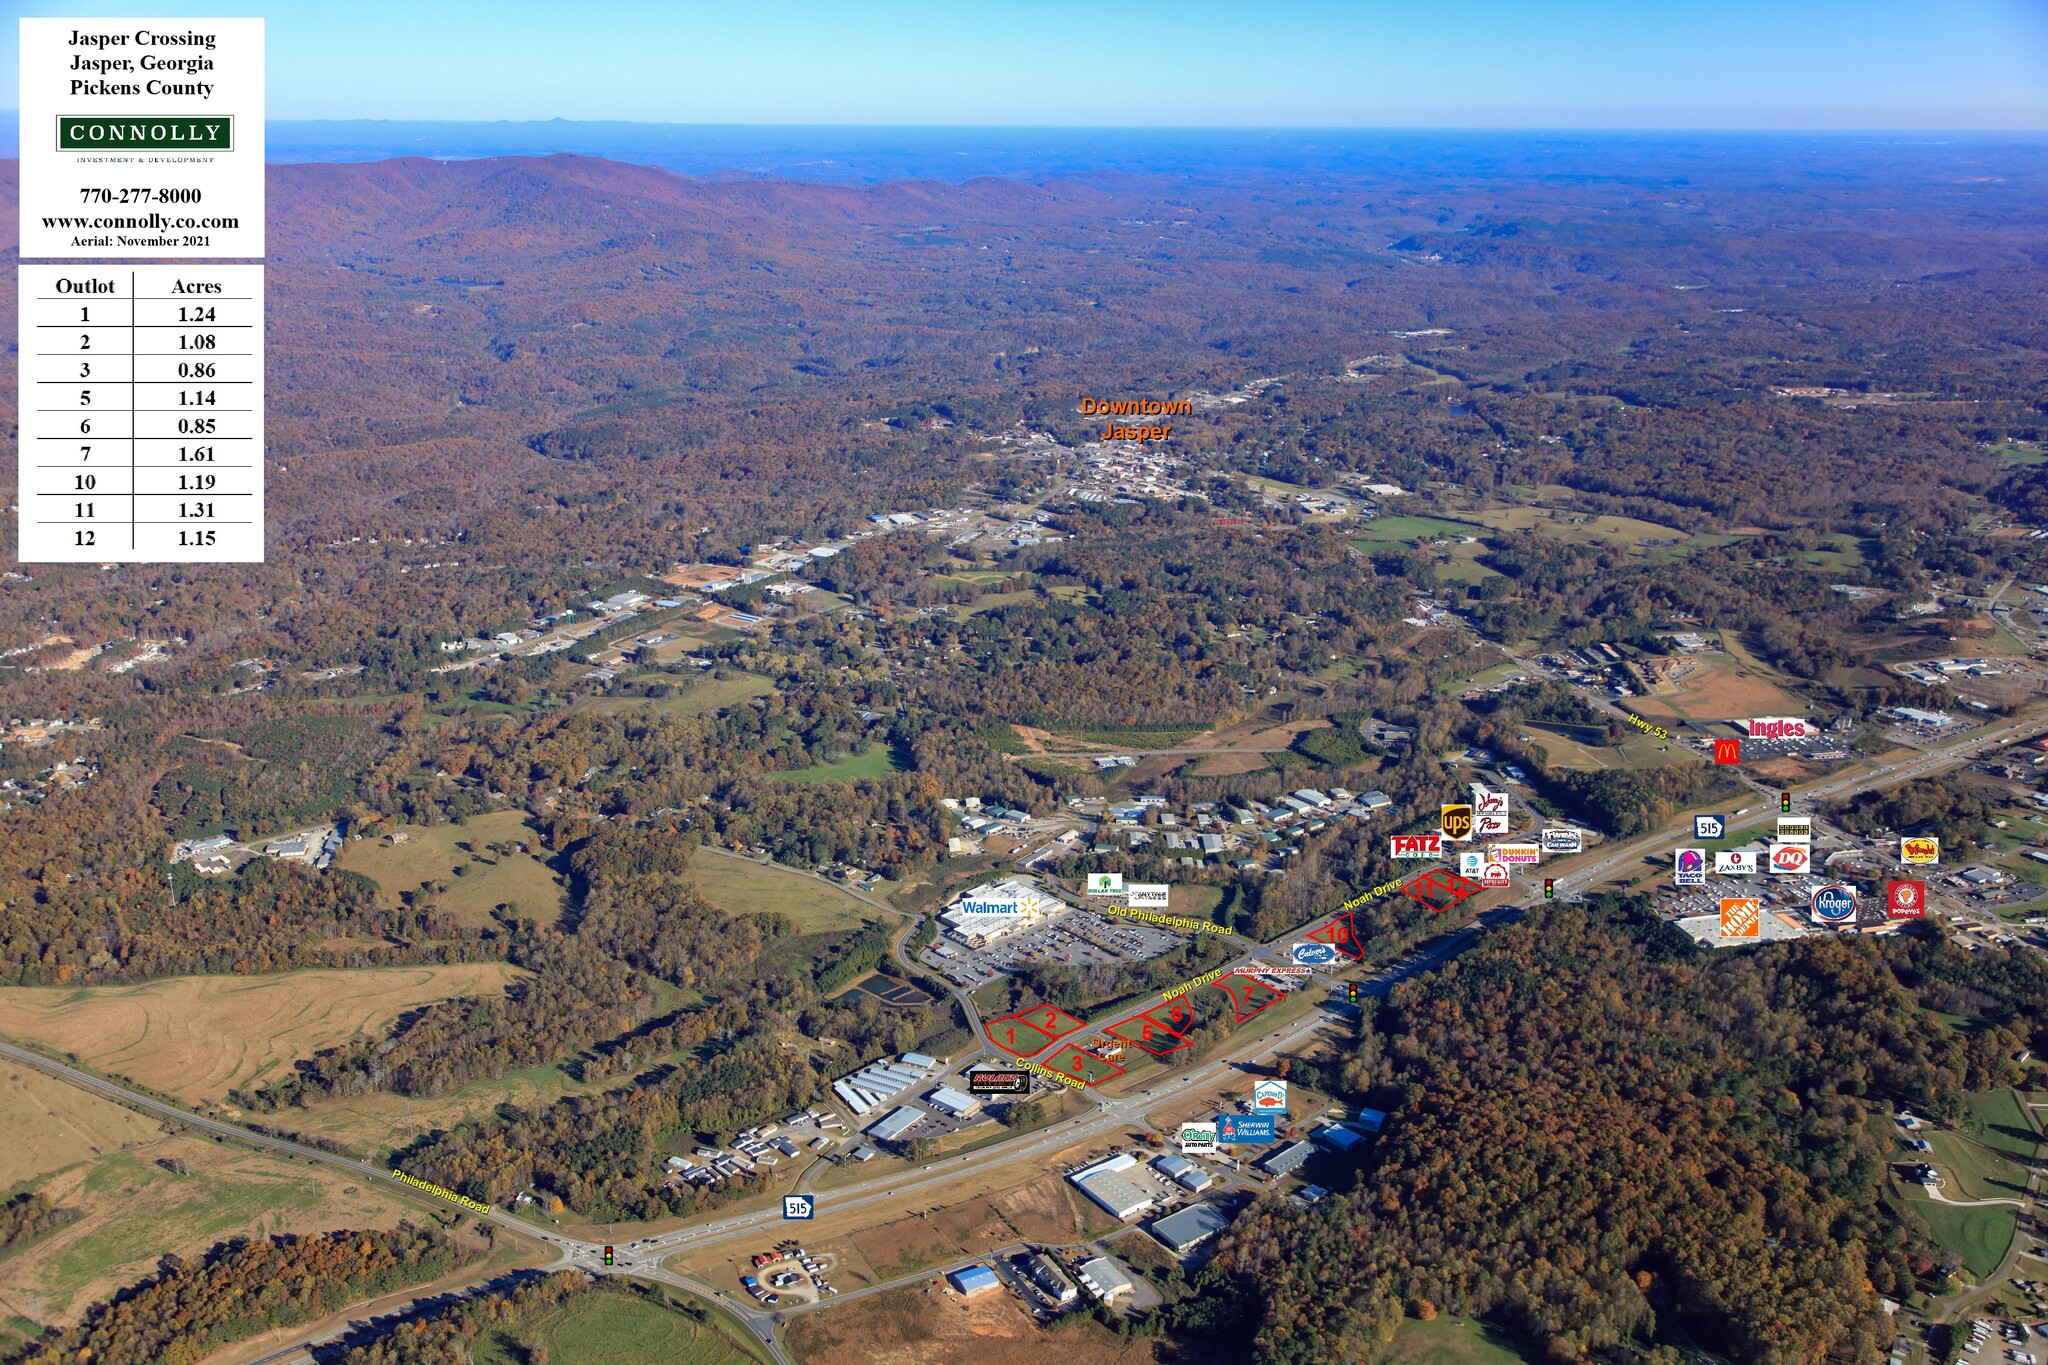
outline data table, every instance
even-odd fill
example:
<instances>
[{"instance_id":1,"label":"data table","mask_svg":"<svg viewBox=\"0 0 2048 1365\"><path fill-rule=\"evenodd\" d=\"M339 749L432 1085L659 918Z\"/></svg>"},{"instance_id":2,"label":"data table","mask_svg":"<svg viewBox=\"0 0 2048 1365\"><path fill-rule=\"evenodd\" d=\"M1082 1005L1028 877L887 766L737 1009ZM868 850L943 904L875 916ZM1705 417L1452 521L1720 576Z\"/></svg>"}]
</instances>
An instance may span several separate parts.
<instances>
[{"instance_id":1,"label":"data table","mask_svg":"<svg viewBox=\"0 0 2048 1365\"><path fill-rule=\"evenodd\" d=\"M261 265L23 265L19 267L19 373L20 559L25 562L261 562L264 551L264 279Z\"/></svg>"}]
</instances>

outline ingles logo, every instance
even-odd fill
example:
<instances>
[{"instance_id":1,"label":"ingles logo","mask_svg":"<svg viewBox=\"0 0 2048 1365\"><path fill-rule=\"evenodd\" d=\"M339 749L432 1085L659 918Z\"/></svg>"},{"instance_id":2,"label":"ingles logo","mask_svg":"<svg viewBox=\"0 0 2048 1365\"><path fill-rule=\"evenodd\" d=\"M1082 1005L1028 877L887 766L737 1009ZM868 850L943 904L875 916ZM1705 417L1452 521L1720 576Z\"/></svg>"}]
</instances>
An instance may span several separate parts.
<instances>
[{"instance_id":1,"label":"ingles logo","mask_svg":"<svg viewBox=\"0 0 2048 1365\"><path fill-rule=\"evenodd\" d=\"M1748 722L1747 736L1752 739L1769 740L1802 739L1811 737L1815 732L1813 727L1802 718L1754 718Z\"/></svg>"},{"instance_id":2,"label":"ingles logo","mask_svg":"<svg viewBox=\"0 0 2048 1365\"><path fill-rule=\"evenodd\" d=\"M1443 837L1455 841L1464 841L1473 837L1474 811L1470 804L1444 804L1441 809L1441 825Z\"/></svg>"},{"instance_id":3,"label":"ingles logo","mask_svg":"<svg viewBox=\"0 0 2048 1365\"><path fill-rule=\"evenodd\" d=\"M1720 921L1719 932L1721 938L1755 938L1759 936L1761 900L1754 898L1723 898L1720 903Z\"/></svg>"},{"instance_id":4,"label":"ingles logo","mask_svg":"<svg viewBox=\"0 0 2048 1365\"><path fill-rule=\"evenodd\" d=\"M1939 862L1939 839L1935 837L1910 837L1901 839L1900 856L1902 862L1911 865L1933 865Z\"/></svg>"}]
</instances>

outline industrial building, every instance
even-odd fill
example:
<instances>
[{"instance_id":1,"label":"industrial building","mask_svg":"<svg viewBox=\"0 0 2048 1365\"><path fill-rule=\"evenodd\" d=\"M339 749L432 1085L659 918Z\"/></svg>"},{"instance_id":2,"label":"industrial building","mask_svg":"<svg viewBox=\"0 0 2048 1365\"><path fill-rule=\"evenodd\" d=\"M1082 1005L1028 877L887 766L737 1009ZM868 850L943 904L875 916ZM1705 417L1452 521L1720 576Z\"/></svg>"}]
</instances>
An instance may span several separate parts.
<instances>
[{"instance_id":1,"label":"industrial building","mask_svg":"<svg viewBox=\"0 0 2048 1365\"><path fill-rule=\"evenodd\" d=\"M1299 1140L1270 1153L1258 1163L1260 1167L1275 1177L1285 1176L1300 1168L1313 1153L1313 1144L1307 1140Z\"/></svg>"},{"instance_id":2,"label":"industrial building","mask_svg":"<svg viewBox=\"0 0 2048 1365\"><path fill-rule=\"evenodd\" d=\"M1106 1211L1123 1221L1128 1221L1152 1207L1156 1201L1150 1193L1120 1175L1138 1164L1136 1156L1121 1154L1092 1164L1070 1175L1069 1181Z\"/></svg>"},{"instance_id":3,"label":"industrial building","mask_svg":"<svg viewBox=\"0 0 2048 1365\"><path fill-rule=\"evenodd\" d=\"M1215 1183L1215 1177L1184 1157L1170 1154L1159 1157L1151 1163L1154 1168L1192 1192L1200 1192Z\"/></svg>"},{"instance_id":4,"label":"industrial building","mask_svg":"<svg viewBox=\"0 0 2048 1365\"><path fill-rule=\"evenodd\" d=\"M956 1119L969 1117L979 1112L983 1106L979 1099L946 1086L941 1086L925 1097L927 1103Z\"/></svg>"},{"instance_id":5,"label":"industrial building","mask_svg":"<svg viewBox=\"0 0 2048 1365\"><path fill-rule=\"evenodd\" d=\"M1060 901L1042 894L1035 884L1026 879L1013 877L977 887L965 893L938 917L946 935L970 947L979 948L1030 925L1044 915L1063 907Z\"/></svg>"},{"instance_id":6,"label":"industrial building","mask_svg":"<svg viewBox=\"0 0 2048 1365\"><path fill-rule=\"evenodd\" d=\"M1056 1303L1063 1306L1071 1303L1078 1298L1078 1291L1057 1264L1048 1256L1041 1252L1034 1255L1030 1261L1031 1273L1034 1280Z\"/></svg>"},{"instance_id":7,"label":"industrial building","mask_svg":"<svg viewBox=\"0 0 2048 1365\"><path fill-rule=\"evenodd\" d=\"M869 1137L877 1141L893 1141L928 1116L923 1111L913 1106L905 1105L899 1107L870 1127L867 1131Z\"/></svg>"},{"instance_id":8,"label":"industrial building","mask_svg":"<svg viewBox=\"0 0 2048 1365\"><path fill-rule=\"evenodd\" d=\"M1107 1303L1134 1290L1133 1283L1109 1257L1099 1257L1080 1266L1079 1273L1082 1285L1098 1300Z\"/></svg>"},{"instance_id":9,"label":"industrial building","mask_svg":"<svg viewBox=\"0 0 2048 1365\"><path fill-rule=\"evenodd\" d=\"M1000 1289L1000 1279L992 1268L986 1265L976 1264L948 1273L947 1278L952 1287L963 1296L970 1297Z\"/></svg>"},{"instance_id":10,"label":"industrial building","mask_svg":"<svg viewBox=\"0 0 2048 1365\"><path fill-rule=\"evenodd\" d=\"M1357 1130L1342 1124L1331 1123L1323 1126L1314 1135L1315 1141L1335 1151L1348 1151L1365 1140L1365 1135Z\"/></svg>"},{"instance_id":11,"label":"industrial building","mask_svg":"<svg viewBox=\"0 0 2048 1365\"><path fill-rule=\"evenodd\" d=\"M1205 1240L1228 1227L1230 1219L1209 1203L1196 1203L1154 1222L1150 1228L1152 1235L1176 1255L1184 1255Z\"/></svg>"},{"instance_id":12,"label":"industrial building","mask_svg":"<svg viewBox=\"0 0 2048 1365\"><path fill-rule=\"evenodd\" d=\"M894 1063L882 1062L874 1063L832 1083L832 1090L856 1118L870 1113L929 1077L938 1065L936 1059L910 1052Z\"/></svg>"}]
</instances>

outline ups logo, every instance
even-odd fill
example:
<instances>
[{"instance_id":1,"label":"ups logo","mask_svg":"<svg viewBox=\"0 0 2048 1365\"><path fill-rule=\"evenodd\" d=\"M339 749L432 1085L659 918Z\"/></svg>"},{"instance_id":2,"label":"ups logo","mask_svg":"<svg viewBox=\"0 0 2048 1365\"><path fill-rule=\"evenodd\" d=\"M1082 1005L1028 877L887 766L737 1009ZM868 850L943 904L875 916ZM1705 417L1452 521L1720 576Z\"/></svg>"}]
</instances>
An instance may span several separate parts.
<instances>
[{"instance_id":1,"label":"ups logo","mask_svg":"<svg viewBox=\"0 0 2048 1365\"><path fill-rule=\"evenodd\" d=\"M1441 807L1441 829L1446 838L1462 841L1471 838L1474 822L1474 810L1471 804L1446 804Z\"/></svg>"}]
</instances>

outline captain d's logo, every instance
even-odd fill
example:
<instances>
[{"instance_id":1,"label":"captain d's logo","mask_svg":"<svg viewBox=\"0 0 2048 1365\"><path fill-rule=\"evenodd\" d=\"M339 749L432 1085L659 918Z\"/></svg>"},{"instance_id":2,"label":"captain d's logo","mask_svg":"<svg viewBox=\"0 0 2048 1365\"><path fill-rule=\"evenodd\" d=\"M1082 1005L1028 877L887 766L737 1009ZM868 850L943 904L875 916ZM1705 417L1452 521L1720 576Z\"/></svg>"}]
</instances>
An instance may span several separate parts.
<instances>
[{"instance_id":1,"label":"captain d's logo","mask_svg":"<svg viewBox=\"0 0 2048 1365\"><path fill-rule=\"evenodd\" d=\"M1444 804L1441 808L1441 827L1444 837L1456 841L1465 841L1472 837L1474 821L1474 808L1469 804Z\"/></svg>"}]
</instances>

